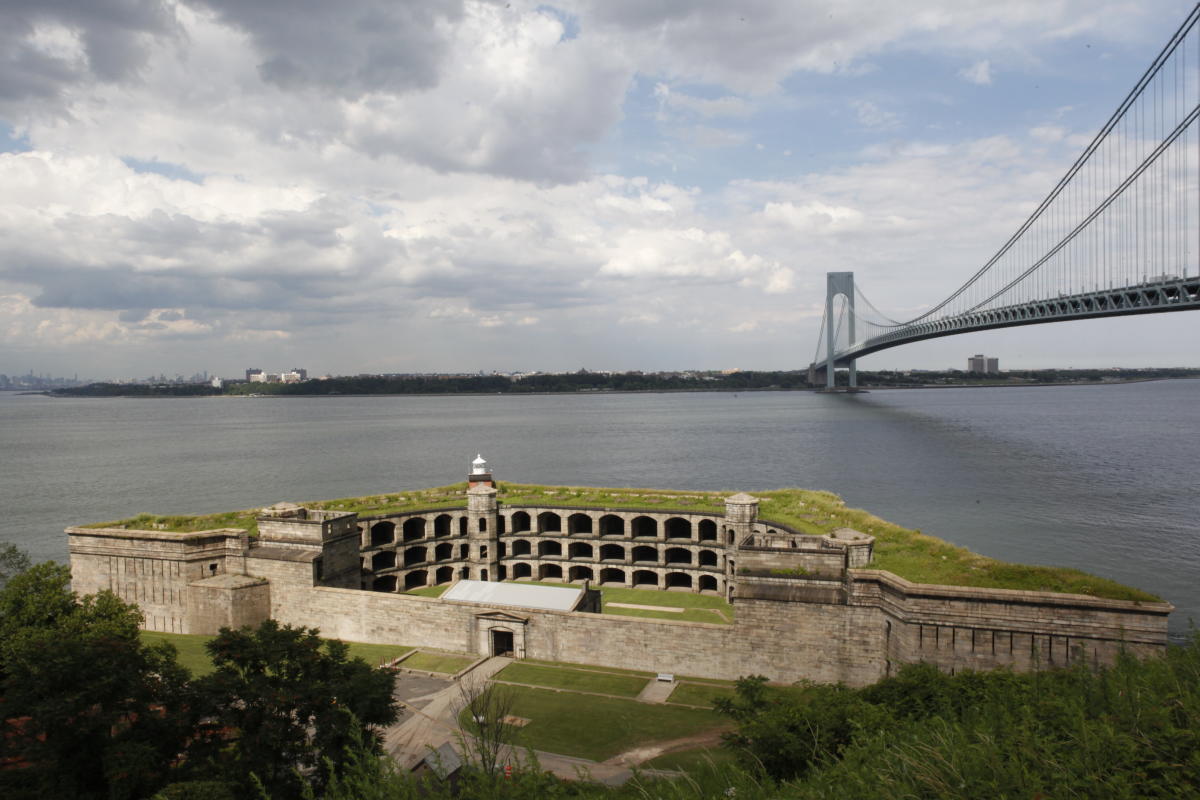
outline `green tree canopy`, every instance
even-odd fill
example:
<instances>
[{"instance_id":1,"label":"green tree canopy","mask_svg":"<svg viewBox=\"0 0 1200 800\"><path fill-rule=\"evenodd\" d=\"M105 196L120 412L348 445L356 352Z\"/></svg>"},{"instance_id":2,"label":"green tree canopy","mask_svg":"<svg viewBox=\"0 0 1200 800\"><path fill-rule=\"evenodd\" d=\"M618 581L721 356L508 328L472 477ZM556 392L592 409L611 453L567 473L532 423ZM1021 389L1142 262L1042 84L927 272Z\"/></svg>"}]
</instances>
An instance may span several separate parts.
<instances>
[{"instance_id":1,"label":"green tree canopy","mask_svg":"<svg viewBox=\"0 0 1200 800\"><path fill-rule=\"evenodd\" d=\"M256 629L222 630L207 646L216 670L195 683L221 735L198 739L188 757L194 767L238 786L246 796L256 797L251 775L257 777L272 797L298 797L305 782L321 783L328 777L321 764L326 759L335 770L347 757L347 749L353 742L364 739L378 747L378 736L370 726L386 726L398 717L393 693L394 672L370 667L360 659L349 659L347 646L339 641L321 639L316 629L284 626L268 619Z\"/></svg>"},{"instance_id":2,"label":"green tree canopy","mask_svg":"<svg viewBox=\"0 0 1200 800\"><path fill-rule=\"evenodd\" d=\"M176 663L173 647L143 645L138 635L141 612L109 592L79 598L69 590L70 571L64 565L48 562L30 568L10 579L0 592L0 713L5 728L0 739L0 761L19 767L0 771L0 795L8 799L61 797L84 798L144 798L165 781L193 725L186 671Z\"/></svg>"}]
</instances>

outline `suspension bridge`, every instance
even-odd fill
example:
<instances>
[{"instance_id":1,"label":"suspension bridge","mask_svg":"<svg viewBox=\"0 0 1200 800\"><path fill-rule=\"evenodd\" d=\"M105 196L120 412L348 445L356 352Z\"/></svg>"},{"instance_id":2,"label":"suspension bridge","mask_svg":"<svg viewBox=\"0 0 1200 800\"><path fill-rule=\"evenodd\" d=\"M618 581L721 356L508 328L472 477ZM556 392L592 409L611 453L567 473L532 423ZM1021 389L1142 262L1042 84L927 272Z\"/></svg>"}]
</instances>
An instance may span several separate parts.
<instances>
[{"instance_id":1,"label":"suspension bridge","mask_svg":"<svg viewBox=\"0 0 1200 800\"><path fill-rule=\"evenodd\" d=\"M883 315L855 285L853 272L828 272L825 311L809 378L815 385L823 372L827 389L834 389L836 369L848 367L848 387L857 386L856 358L911 342L990 329L1091 318L1200 309L1200 93L1200 8L1198 4L1077 160L1032 213L990 259L950 295L916 317L901 321Z\"/></svg>"}]
</instances>

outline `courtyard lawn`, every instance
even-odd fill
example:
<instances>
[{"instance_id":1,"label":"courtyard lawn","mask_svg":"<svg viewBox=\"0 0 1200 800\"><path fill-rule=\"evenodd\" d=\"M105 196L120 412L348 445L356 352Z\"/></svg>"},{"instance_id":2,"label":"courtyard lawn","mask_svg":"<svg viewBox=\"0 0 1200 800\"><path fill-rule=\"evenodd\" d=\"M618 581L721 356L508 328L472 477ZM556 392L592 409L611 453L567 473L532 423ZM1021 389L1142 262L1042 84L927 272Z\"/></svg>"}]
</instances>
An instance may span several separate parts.
<instances>
[{"instance_id":1,"label":"courtyard lawn","mask_svg":"<svg viewBox=\"0 0 1200 800\"><path fill-rule=\"evenodd\" d=\"M616 587L601 587L602 601L602 613L698 622L731 624L734 616L733 606L721 597L713 595L648 589L635 589ZM681 613L677 612L611 607L613 602L638 605L675 607L686 609Z\"/></svg>"},{"instance_id":2,"label":"courtyard lawn","mask_svg":"<svg viewBox=\"0 0 1200 800\"><path fill-rule=\"evenodd\" d=\"M439 597L449 588L451 584L421 587L403 592L403 594L423 596L426 597Z\"/></svg>"},{"instance_id":3,"label":"courtyard lawn","mask_svg":"<svg viewBox=\"0 0 1200 800\"><path fill-rule=\"evenodd\" d=\"M592 585L601 592L602 613L608 614L680 621L732 624L734 613L733 606L721 597L690 592L598 586ZM610 602L652 606L662 606L685 609L681 612L611 607ZM580 588L581 584L564 582L517 580L516 583L555 587Z\"/></svg>"},{"instance_id":4,"label":"courtyard lawn","mask_svg":"<svg viewBox=\"0 0 1200 800\"><path fill-rule=\"evenodd\" d=\"M636 701L533 688L511 686L514 696L513 714L531 721L517 732L517 745L525 747L599 761L653 741L662 741L696 735L722 727L728 723L711 711L641 703Z\"/></svg>"},{"instance_id":5,"label":"courtyard lawn","mask_svg":"<svg viewBox=\"0 0 1200 800\"><path fill-rule=\"evenodd\" d=\"M681 682L674 690L668 699L667 703L676 703L696 706L713 707L716 697L732 698L736 695L732 685L722 685L686 682Z\"/></svg>"},{"instance_id":6,"label":"courtyard lawn","mask_svg":"<svg viewBox=\"0 0 1200 800\"><path fill-rule=\"evenodd\" d=\"M499 680L552 688L591 692L628 697L636 697L646 685L648 678L629 675L622 675L582 669L539 665L516 662L506 667L495 677Z\"/></svg>"},{"instance_id":7,"label":"courtyard lawn","mask_svg":"<svg viewBox=\"0 0 1200 800\"><path fill-rule=\"evenodd\" d=\"M420 650L401 663L404 668L448 674L455 674L478 659L474 656L427 650Z\"/></svg>"},{"instance_id":8,"label":"courtyard lawn","mask_svg":"<svg viewBox=\"0 0 1200 800\"><path fill-rule=\"evenodd\" d=\"M143 641L148 643L164 641L174 645L178 653L178 661L197 677L213 672L213 665L203 645L214 637L203 635L166 633L141 630L140 635ZM353 658L361 658L369 664L375 666L398 657L415 649L400 645L388 645L346 642L349 647L348 657Z\"/></svg>"}]
</instances>

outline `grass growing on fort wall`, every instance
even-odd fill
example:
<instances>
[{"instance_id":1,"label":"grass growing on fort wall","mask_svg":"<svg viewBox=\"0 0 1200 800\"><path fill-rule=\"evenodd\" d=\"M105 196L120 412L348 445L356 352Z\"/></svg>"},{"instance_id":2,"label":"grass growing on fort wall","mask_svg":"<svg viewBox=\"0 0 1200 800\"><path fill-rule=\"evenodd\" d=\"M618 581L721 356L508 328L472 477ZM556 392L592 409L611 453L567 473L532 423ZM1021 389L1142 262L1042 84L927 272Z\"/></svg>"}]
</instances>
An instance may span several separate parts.
<instances>
[{"instance_id":1,"label":"grass growing on fort wall","mask_svg":"<svg viewBox=\"0 0 1200 800\"><path fill-rule=\"evenodd\" d=\"M841 498L828 492L793 489L750 492L760 499L759 518L785 525L806 534L821 535L840 527L850 527L877 537L871 569L885 570L917 583L1083 594L1101 598L1146 602L1161 600L1153 594L1071 568L1022 565L990 559L937 538L887 522L863 510L847 508ZM652 509L657 512L724 513L724 499L733 491L701 492L622 488L562 487L501 482L498 486L498 500L505 505L626 509ZM466 482L422 490L304 503L309 508L355 512L367 517L428 509L465 507ZM146 513L133 518L88 526L189 532L224 527L242 528L254 534L257 509L198 516L157 516Z\"/></svg>"},{"instance_id":2,"label":"grass growing on fort wall","mask_svg":"<svg viewBox=\"0 0 1200 800\"><path fill-rule=\"evenodd\" d=\"M249 509L239 511L225 512L203 515L158 515L150 513L142 513L126 519L99 523L90 523L79 527L88 528L122 528L136 530L162 531L176 533L189 533L226 528L235 528L245 530L252 536L257 536L257 524L256 517L261 513L261 509Z\"/></svg>"}]
</instances>

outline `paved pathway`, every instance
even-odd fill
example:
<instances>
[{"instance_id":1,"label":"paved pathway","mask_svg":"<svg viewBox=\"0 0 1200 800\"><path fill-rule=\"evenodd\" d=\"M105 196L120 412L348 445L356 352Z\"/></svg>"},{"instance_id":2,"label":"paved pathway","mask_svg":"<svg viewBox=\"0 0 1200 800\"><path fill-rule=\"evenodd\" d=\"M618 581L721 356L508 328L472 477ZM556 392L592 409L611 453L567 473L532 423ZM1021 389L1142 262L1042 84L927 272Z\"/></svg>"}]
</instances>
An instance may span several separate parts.
<instances>
[{"instance_id":1,"label":"paved pathway","mask_svg":"<svg viewBox=\"0 0 1200 800\"><path fill-rule=\"evenodd\" d=\"M641 702L664 704L678 684L674 681L660 681L656 679L650 679L647 684L638 695L636 699Z\"/></svg>"},{"instance_id":2,"label":"paved pathway","mask_svg":"<svg viewBox=\"0 0 1200 800\"><path fill-rule=\"evenodd\" d=\"M512 658L494 657L485 661L457 681L443 682L445 687L423 696L406 698L398 696L405 713L400 720L384 732L383 745L386 752L393 757L402 770L411 770L434 749L448 742L455 742L459 732L456 716L462 705L463 690L461 683L469 684L487 680L510 663Z\"/></svg>"}]
</instances>

